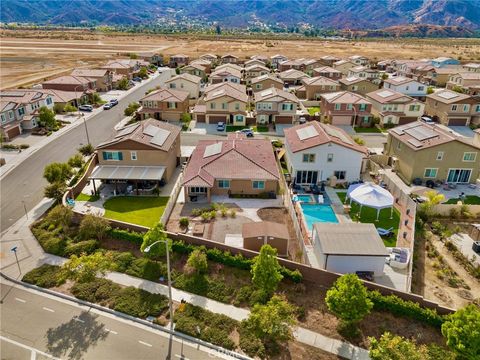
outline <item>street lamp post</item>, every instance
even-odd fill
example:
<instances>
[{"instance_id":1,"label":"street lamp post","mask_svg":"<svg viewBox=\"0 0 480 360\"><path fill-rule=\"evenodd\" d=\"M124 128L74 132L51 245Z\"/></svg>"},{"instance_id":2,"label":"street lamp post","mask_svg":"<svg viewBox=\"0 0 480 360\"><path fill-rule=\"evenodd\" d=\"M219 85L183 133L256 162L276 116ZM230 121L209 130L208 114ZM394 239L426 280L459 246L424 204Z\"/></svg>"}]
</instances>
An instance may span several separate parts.
<instances>
[{"instance_id":1,"label":"street lamp post","mask_svg":"<svg viewBox=\"0 0 480 360\"><path fill-rule=\"evenodd\" d=\"M84 121L84 125L86 133L87 142L90 146L91 143L90 143L88 130L85 117L83 113L82 115L83 121ZM74 88L76 100L78 99L77 88L82 87L83 87L82 83L81 85L79 85ZM78 107L78 103L77 101L77 105Z\"/></svg>"}]
</instances>

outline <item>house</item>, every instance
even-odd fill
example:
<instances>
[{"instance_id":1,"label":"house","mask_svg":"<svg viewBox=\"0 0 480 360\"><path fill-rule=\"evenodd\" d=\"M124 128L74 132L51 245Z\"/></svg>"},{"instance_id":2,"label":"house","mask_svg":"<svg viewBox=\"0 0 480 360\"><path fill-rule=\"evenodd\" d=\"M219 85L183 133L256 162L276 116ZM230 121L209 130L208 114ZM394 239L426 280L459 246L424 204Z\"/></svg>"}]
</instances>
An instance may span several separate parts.
<instances>
[{"instance_id":1,"label":"house","mask_svg":"<svg viewBox=\"0 0 480 360\"><path fill-rule=\"evenodd\" d=\"M313 73L311 74L315 77L317 76L321 76L335 80L339 81L342 77L342 73L339 71L329 66L320 66L322 67L317 67L313 69Z\"/></svg>"},{"instance_id":2,"label":"house","mask_svg":"<svg viewBox=\"0 0 480 360\"><path fill-rule=\"evenodd\" d=\"M280 63L281 63L288 60L289 59L285 56L278 54L271 56L271 58L270 58L272 66L274 69L278 69Z\"/></svg>"},{"instance_id":3,"label":"house","mask_svg":"<svg viewBox=\"0 0 480 360\"><path fill-rule=\"evenodd\" d=\"M329 55L325 55L325 56L320 57L319 62L323 65L328 66L326 67L331 67L333 64L334 63L341 60L340 58L333 56Z\"/></svg>"},{"instance_id":4,"label":"house","mask_svg":"<svg viewBox=\"0 0 480 360\"><path fill-rule=\"evenodd\" d=\"M255 93L254 97L255 103L255 115L257 123L262 124L292 124L308 113L295 95L286 91L275 88L269 88Z\"/></svg>"},{"instance_id":5,"label":"house","mask_svg":"<svg viewBox=\"0 0 480 360\"><path fill-rule=\"evenodd\" d=\"M223 56L222 55L221 60L222 64L238 64L239 62L239 58L236 56L231 54L227 54Z\"/></svg>"},{"instance_id":6,"label":"house","mask_svg":"<svg viewBox=\"0 0 480 360\"><path fill-rule=\"evenodd\" d=\"M199 59L201 59L209 61L212 63L215 63L218 59L217 55L213 54L203 54L205 55L201 55Z\"/></svg>"},{"instance_id":7,"label":"house","mask_svg":"<svg viewBox=\"0 0 480 360\"><path fill-rule=\"evenodd\" d=\"M321 112L323 119L333 125L349 125L365 127L369 127L372 121L371 110L372 104L362 96L358 94L346 91L341 91L334 93L326 93L321 95Z\"/></svg>"},{"instance_id":8,"label":"house","mask_svg":"<svg viewBox=\"0 0 480 360\"><path fill-rule=\"evenodd\" d=\"M369 61L369 60L367 57L359 55L353 55L348 58L349 61L361 66L363 66L368 65Z\"/></svg>"},{"instance_id":9,"label":"house","mask_svg":"<svg viewBox=\"0 0 480 360\"><path fill-rule=\"evenodd\" d=\"M416 99L392 90L380 89L373 92L367 93L366 97L372 104L372 114L380 118L380 123L382 126L395 125L401 125L419 120L424 113L425 107L424 103Z\"/></svg>"},{"instance_id":10,"label":"house","mask_svg":"<svg viewBox=\"0 0 480 360\"><path fill-rule=\"evenodd\" d=\"M431 61L427 59L422 59L418 60L392 60L392 67L394 71L399 76L408 77L412 77L416 69L425 67L426 66L431 66Z\"/></svg>"},{"instance_id":11,"label":"house","mask_svg":"<svg viewBox=\"0 0 480 360\"><path fill-rule=\"evenodd\" d=\"M480 63L467 63L462 66L464 70L464 71L469 72L480 72Z\"/></svg>"},{"instance_id":12,"label":"house","mask_svg":"<svg viewBox=\"0 0 480 360\"><path fill-rule=\"evenodd\" d=\"M173 68L182 67L189 64L189 56L182 54L176 54L178 55L174 55L170 56L169 62L169 66Z\"/></svg>"},{"instance_id":13,"label":"house","mask_svg":"<svg viewBox=\"0 0 480 360\"><path fill-rule=\"evenodd\" d=\"M282 90L284 85L282 80L279 79L279 78L272 74L267 74L251 79L251 88L253 92L256 92L268 89L269 88L274 87L278 89Z\"/></svg>"},{"instance_id":14,"label":"house","mask_svg":"<svg viewBox=\"0 0 480 360\"><path fill-rule=\"evenodd\" d=\"M243 223L242 228L243 248L246 249L259 252L262 246L268 244L277 250L277 254L281 257L288 257L288 252L289 234L287 226L283 224L267 221L262 221L258 222Z\"/></svg>"},{"instance_id":15,"label":"house","mask_svg":"<svg viewBox=\"0 0 480 360\"><path fill-rule=\"evenodd\" d=\"M117 194L153 195L155 190L171 179L179 162L180 154L180 127L153 119L148 119L124 127L118 130L112 138L98 145L96 149L98 156L98 164L91 173L89 180L100 180L103 184L112 186Z\"/></svg>"},{"instance_id":16,"label":"house","mask_svg":"<svg viewBox=\"0 0 480 360\"><path fill-rule=\"evenodd\" d=\"M377 79L381 79L382 75L379 71L370 68L365 66L358 66L351 68L348 72L347 77L353 77L364 78L368 80L373 81Z\"/></svg>"},{"instance_id":17,"label":"house","mask_svg":"<svg viewBox=\"0 0 480 360\"><path fill-rule=\"evenodd\" d=\"M338 71L339 71L344 75L346 76L351 68L358 66L359 65L355 63L350 61L345 60L341 60L334 63L333 63L332 67Z\"/></svg>"},{"instance_id":18,"label":"house","mask_svg":"<svg viewBox=\"0 0 480 360\"><path fill-rule=\"evenodd\" d=\"M205 106L203 115L202 113L196 114L197 121L202 122L202 117L204 122L209 124L214 123L223 122L227 124L238 126L245 126L246 122L248 97L246 93L246 86L229 82L228 82L211 85L205 88L204 96L202 102Z\"/></svg>"},{"instance_id":19,"label":"house","mask_svg":"<svg viewBox=\"0 0 480 360\"><path fill-rule=\"evenodd\" d=\"M367 148L356 143L353 140L346 132L339 128L328 124L313 121L289 128L284 130L285 138L286 159L287 167L296 184L309 185L316 184L335 176L339 182L350 182L355 181L361 178L362 168L364 161L368 155Z\"/></svg>"},{"instance_id":20,"label":"house","mask_svg":"<svg viewBox=\"0 0 480 360\"><path fill-rule=\"evenodd\" d=\"M397 127L388 131L388 136L384 151L384 154L392 158L393 169L406 183L411 184L416 178L425 181L430 180L443 183L475 183L480 174L480 134L476 132L474 138L465 137L441 125L430 125L420 121Z\"/></svg>"},{"instance_id":21,"label":"house","mask_svg":"<svg viewBox=\"0 0 480 360\"><path fill-rule=\"evenodd\" d=\"M458 89L466 93L471 95L475 95L480 94L480 72L463 72L461 73L457 73L450 76L448 81L446 85L447 89L455 90Z\"/></svg>"},{"instance_id":22,"label":"house","mask_svg":"<svg viewBox=\"0 0 480 360\"><path fill-rule=\"evenodd\" d=\"M302 80L306 78L309 78L309 76L303 72L299 70L294 69L290 69L279 73L278 76L284 83L284 84L288 86L292 86L301 85Z\"/></svg>"},{"instance_id":23,"label":"house","mask_svg":"<svg viewBox=\"0 0 480 360\"><path fill-rule=\"evenodd\" d=\"M303 71L309 75L311 76L312 75L315 68L317 68L323 64L318 60L316 59L307 59L303 61L304 67Z\"/></svg>"},{"instance_id":24,"label":"house","mask_svg":"<svg viewBox=\"0 0 480 360\"><path fill-rule=\"evenodd\" d=\"M249 58L252 60L258 60L262 62L266 65L269 63L270 63L270 58L268 56L264 55L254 55Z\"/></svg>"},{"instance_id":25,"label":"house","mask_svg":"<svg viewBox=\"0 0 480 360\"><path fill-rule=\"evenodd\" d=\"M375 225L370 223L344 223L340 224L330 223L315 223L313 226L313 232L312 239L316 261L316 267L332 272L342 274L362 272L373 273L373 276L382 276L384 273L384 266L389 253L377 231Z\"/></svg>"},{"instance_id":26,"label":"house","mask_svg":"<svg viewBox=\"0 0 480 360\"><path fill-rule=\"evenodd\" d=\"M113 85L112 78L113 80L113 75L111 71L107 69L74 69L71 74L71 76L78 77L83 77L95 82L95 87L97 91L101 92L105 92L109 91L113 89Z\"/></svg>"},{"instance_id":27,"label":"house","mask_svg":"<svg viewBox=\"0 0 480 360\"><path fill-rule=\"evenodd\" d=\"M138 58L143 60L151 64L158 66L162 66L163 64L163 56L160 54L153 52L139 52L141 53L137 53Z\"/></svg>"},{"instance_id":28,"label":"house","mask_svg":"<svg viewBox=\"0 0 480 360\"><path fill-rule=\"evenodd\" d=\"M265 67L266 65L266 61L263 61L259 59L254 58L256 59L252 59L245 62L244 65L245 68L255 65L261 66Z\"/></svg>"},{"instance_id":29,"label":"house","mask_svg":"<svg viewBox=\"0 0 480 360\"><path fill-rule=\"evenodd\" d=\"M479 103L473 96L459 93L449 90L443 90L427 95L425 103L425 113L432 116L434 120L448 126L467 126L470 124L472 108Z\"/></svg>"},{"instance_id":30,"label":"house","mask_svg":"<svg viewBox=\"0 0 480 360\"><path fill-rule=\"evenodd\" d=\"M189 92L189 99L198 99L200 95L200 91L201 83L202 79L200 77L186 73L182 73L184 74L177 75L165 81L165 86L171 89L185 91Z\"/></svg>"},{"instance_id":31,"label":"house","mask_svg":"<svg viewBox=\"0 0 480 360\"><path fill-rule=\"evenodd\" d=\"M188 65L185 66L180 69L180 73L184 74L188 74L199 78L202 80L206 80L207 76L206 67L197 63L192 62Z\"/></svg>"},{"instance_id":32,"label":"house","mask_svg":"<svg viewBox=\"0 0 480 360\"><path fill-rule=\"evenodd\" d=\"M205 59L196 59L189 63L189 65L198 65L204 68L203 70L206 74L210 74L212 69L212 64L214 64L210 61ZM188 68L188 65L184 67L184 68ZM193 75L195 75L194 72Z\"/></svg>"},{"instance_id":33,"label":"house","mask_svg":"<svg viewBox=\"0 0 480 360\"><path fill-rule=\"evenodd\" d=\"M113 73L125 76L130 80L136 72L137 73L140 69L139 60L131 59L116 59L114 60L110 60L101 68L109 70Z\"/></svg>"},{"instance_id":34,"label":"house","mask_svg":"<svg viewBox=\"0 0 480 360\"><path fill-rule=\"evenodd\" d=\"M302 79L303 85L296 89L296 94L299 98L309 100L320 100L321 94L329 92L335 92L340 91L340 86L338 82L334 80L325 77L319 76L318 77L306 78Z\"/></svg>"},{"instance_id":35,"label":"house","mask_svg":"<svg viewBox=\"0 0 480 360\"><path fill-rule=\"evenodd\" d=\"M63 108L68 104L72 106L77 107L83 103L89 102L89 94L85 91L76 91L78 92L71 91L67 91L52 89L38 89L42 92L51 96L53 100L54 104L61 106Z\"/></svg>"},{"instance_id":36,"label":"house","mask_svg":"<svg viewBox=\"0 0 480 360\"><path fill-rule=\"evenodd\" d=\"M249 85L251 81L251 79L264 75L266 75L270 73L270 69L265 66L261 65L255 65L255 64L249 66L245 68L245 72L244 75L247 85Z\"/></svg>"},{"instance_id":37,"label":"house","mask_svg":"<svg viewBox=\"0 0 480 360\"><path fill-rule=\"evenodd\" d=\"M96 80L80 76L64 75L66 76L61 76L45 81L41 83L43 89L54 89L58 90L75 92L81 93L87 90L92 93L96 90L97 86L96 84Z\"/></svg>"},{"instance_id":38,"label":"house","mask_svg":"<svg viewBox=\"0 0 480 360\"><path fill-rule=\"evenodd\" d=\"M363 95L376 90L380 87L379 86L366 79L355 77L345 77L347 78L340 79L339 82L341 90L344 91L354 92Z\"/></svg>"},{"instance_id":39,"label":"house","mask_svg":"<svg viewBox=\"0 0 480 360\"><path fill-rule=\"evenodd\" d=\"M236 84L240 84L242 77L242 71L243 69L238 66L234 64L230 65L223 65L216 68L210 75L210 84L216 84L226 82L231 82Z\"/></svg>"},{"instance_id":40,"label":"house","mask_svg":"<svg viewBox=\"0 0 480 360\"><path fill-rule=\"evenodd\" d=\"M459 65L460 63L460 61L459 60L448 57L437 57L439 58L432 59L431 62L432 66L439 68L444 67L450 65Z\"/></svg>"},{"instance_id":41,"label":"house","mask_svg":"<svg viewBox=\"0 0 480 360\"><path fill-rule=\"evenodd\" d=\"M38 109L44 106L52 110L54 104L53 97L45 93L41 90L33 89L18 89L14 90L5 90L0 92L0 134L2 138L8 141L23 133L24 130L31 130L38 126Z\"/></svg>"},{"instance_id":42,"label":"house","mask_svg":"<svg viewBox=\"0 0 480 360\"><path fill-rule=\"evenodd\" d=\"M427 87L426 85L414 80L413 79L401 76L393 77L384 80L384 88L393 90L409 96L417 98L424 99L427 93Z\"/></svg>"},{"instance_id":43,"label":"house","mask_svg":"<svg viewBox=\"0 0 480 360\"><path fill-rule=\"evenodd\" d=\"M391 70L391 66L392 60L383 60L378 62L377 62L376 66L377 70L382 71L387 71Z\"/></svg>"},{"instance_id":44,"label":"house","mask_svg":"<svg viewBox=\"0 0 480 360\"><path fill-rule=\"evenodd\" d=\"M158 89L141 98L139 102L141 106L137 112L143 119L151 117L158 120L171 121L180 121L182 114L189 112L189 101L188 101L190 94L188 91L175 90L171 89Z\"/></svg>"},{"instance_id":45,"label":"house","mask_svg":"<svg viewBox=\"0 0 480 360\"><path fill-rule=\"evenodd\" d=\"M431 66L429 70L422 76L417 79L439 87L445 87L451 76L459 73L465 70L460 66L453 65L451 66L447 66L438 68Z\"/></svg>"},{"instance_id":46,"label":"house","mask_svg":"<svg viewBox=\"0 0 480 360\"><path fill-rule=\"evenodd\" d=\"M226 140L200 140L195 148L185 169L182 184L185 194L186 201L199 202L206 201L210 202L213 195L233 195L254 196L264 193L270 193L275 196L278 189L280 177L279 171L271 143L266 139L248 139L242 134L230 134Z\"/></svg>"},{"instance_id":47,"label":"house","mask_svg":"<svg viewBox=\"0 0 480 360\"><path fill-rule=\"evenodd\" d=\"M282 62L279 63L277 69L281 72L292 69L303 71L305 70L305 60L307 59L301 58L300 59L296 59L286 60Z\"/></svg>"}]
</instances>

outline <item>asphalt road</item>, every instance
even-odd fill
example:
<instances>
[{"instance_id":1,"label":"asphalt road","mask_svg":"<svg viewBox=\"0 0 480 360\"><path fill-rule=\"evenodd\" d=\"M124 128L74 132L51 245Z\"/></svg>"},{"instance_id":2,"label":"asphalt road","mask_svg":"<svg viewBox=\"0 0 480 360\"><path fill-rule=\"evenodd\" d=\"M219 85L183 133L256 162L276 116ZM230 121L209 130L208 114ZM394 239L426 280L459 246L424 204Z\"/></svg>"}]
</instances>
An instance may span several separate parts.
<instances>
[{"instance_id":1,"label":"asphalt road","mask_svg":"<svg viewBox=\"0 0 480 360\"><path fill-rule=\"evenodd\" d=\"M0 188L0 231L4 231L25 214L22 201L23 199L28 210L32 209L43 197L43 189L47 183L43 176L43 170L46 165L53 162L64 162L77 152L79 145L87 143L85 127L80 125L65 133L37 151L7 174L1 181ZM120 100L118 105L109 110L101 112L87 120L87 124L90 141L94 146L103 141L107 140L114 132L113 127L124 117L123 112L130 102L137 101L143 96L147 90L158 85L163 85L168 76L165 72L147 84L142 85L124 98Z\"/></svg>"},{"instance_id":2,"label":"asphalt road","mask_svg":"<svg viewBox=\"0 0 480 360\"><path fill-rule=\"evenodd\" d=\"M169 345L169 338L165 333L125 320L121 320L109 315L104 315L99 311L35 292L30 291L18 286L13 287L3 283L0 288L2 303L0 307L1 322L0 339L0 351L1 359L47 359L47 354L55 358L75 360L82 359L108 360L112 359L119 360L166 359ZM220 359L213 352L204 348L198 349L196 344L184 343L182 339L174 338L172 342L172 360L179 359L201 360L206 359ZM36 357L31 354L36 352Z\"/></svg>"}]
</instances>

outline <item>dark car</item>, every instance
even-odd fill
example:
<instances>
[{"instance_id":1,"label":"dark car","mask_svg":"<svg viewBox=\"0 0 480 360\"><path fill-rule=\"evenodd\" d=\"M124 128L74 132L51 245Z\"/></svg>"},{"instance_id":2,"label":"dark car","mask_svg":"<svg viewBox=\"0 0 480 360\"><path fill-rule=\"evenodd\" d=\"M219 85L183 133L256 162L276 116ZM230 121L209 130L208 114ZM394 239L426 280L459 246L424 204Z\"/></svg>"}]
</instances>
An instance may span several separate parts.
<instances>
[{"instance_id":1,"label":"dark car","mask_svg":"<svg viewBox=\"0 0 480 360\"><path fill-rule=\"evenodd\" d=\"M138 77L134 77L131 79L135 82L142 82L142 78Z\"/></svg>"},{"instance_id":2,"label":"dark car","mask_svg":"<svg viewBox=\"0 0 480 360\"><path fill-rule=\"evenodd\" d=\"M91 105L81 105L77 108L81 111L90 112L94 111L93 110L93 106Z\"/></svg>"},{"instance_id":3,"label":"dark car","mask_svg":"<svg viewBox=\"0 0 480 360\"><path fill-rule=\"evenodd\" d=\"M114 106L110 103L106 103L103 107L104 110L108 110L112 108Z\"/></svg>"},{"instance_id":4,"label":"dark car","mask_svg":"<svg viewBox=\"0 0 480 360\"><path fill-rule=\"evenodd\" d=\"M116 99L112 99L111 98L110 103L112 106L118 105L118 100Z\"/></svg>"}]
</instances>

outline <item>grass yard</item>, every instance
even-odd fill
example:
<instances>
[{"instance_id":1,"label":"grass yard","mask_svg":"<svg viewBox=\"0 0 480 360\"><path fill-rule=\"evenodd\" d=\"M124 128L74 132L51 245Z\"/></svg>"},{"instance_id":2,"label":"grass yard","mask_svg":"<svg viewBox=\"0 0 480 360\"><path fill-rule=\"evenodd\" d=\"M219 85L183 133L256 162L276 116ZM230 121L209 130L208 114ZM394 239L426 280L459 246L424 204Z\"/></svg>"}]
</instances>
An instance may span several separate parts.
<instances>
[{"instance_id":1,"label":"grass yard","mask_svg":"<svg viewBox=\"0 0 480 360\"><path fill-rule=\"evenodd\" d=\"M320 107L308 107L307 109L310 115L314 116L316 114L314 113L320 112Z\"/></svg>"},{"instance_id":2,"label":"grass yard","mask_svg":"<svg viewBox=\"0 0 480 360\"><path fill-rule=\"evenodd\" d=\"M379 133L383 132L377 127L375 126L373 127L355 127L354 129L356 133Z\"/></svg>"},{"instance_id":3,"label":"grass yard","mask_svg":"<svg viewBox=\"0 0 480 360\"><path fill-rule=\"evenodd\" d=\"M269 127L268 126L260 125L256 125L258 126L253 126L252 129L254 132L259 132L259 133L263 132L267 132L269 131Z\"/></svg>"},{"instance_id":4,"label":"grass yard","mask_svg":"<svg viewBox=\"0 0 480 360\"><path fill-rule=\"evenodd\" d=\"M241 126L227 125L226 128L226 132L233 132L238 131L243 129L247 129L251 127L249 126Z\"/></svg>"},{"instance_id":5,"label":"grass yard","mask_svg":"<svg viewBox=\"0 0 480 360\"><path fill-rule=\"evenodd\" d=\"M170 197L144 197L123 196L119 197L115 197L108 200L104 203L105 213L104 217L111 219L130 223L148 227L152 227L159 222L169 198Z\"/></svg>"},{"instance_id":6,"label":"grass yard","mask_svg":"<svg viewBox=\"0 0 480 360\"><path fill-rule=\"evenodd\" d=\"M388 229L392 227L395 235L389 238L383 237L382 238L386 247L392 247L396 245L396 240L398 233L398 229L400 222L400 215L397 209L394 209L392 219L390 219L390 215L391 211L389 208L380 210L380 214L378 223L376 220L377 213L376 209L366 207L362 207L362 214L360 220L361 223L373 223L377 228L381 228ZM356 203L352 202L352 208L351 206L350 216L352 217L359 212L360 206ZM344 202L346 197L346 192L336 192L341 201Z\"/></svg>"},{"instance_id":7,"label":"grass yard","mask_svg":"<svg viewBox=\"0 0 480 360\"><path fill-rule=\"evenodd\" d=\"M467 195L464 200L463 203L469 205L480 205L480 196L471 195ZM453 198L455 199L450 199L446 202L443 204L457 204L458 200L459 201L461 200L458 198Z\"/></svg>"},{"instance_id":8,"label":"grass yard","mask_svg":"<svg viewBox=\"0 0 480 360\"><path fill-rule=\"evenodd\" d=\"M74 199L77 201L83 201L94 202L100 199L101 198L97 195L90 195L82 193L81 193Z\"/></svg>"}]
</instances>

